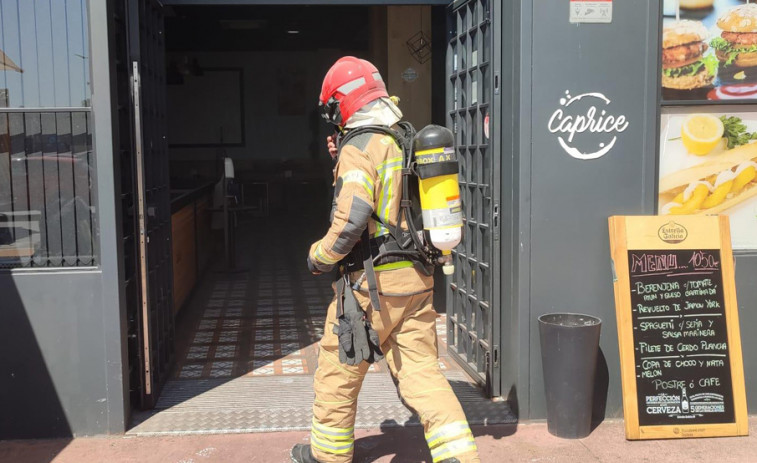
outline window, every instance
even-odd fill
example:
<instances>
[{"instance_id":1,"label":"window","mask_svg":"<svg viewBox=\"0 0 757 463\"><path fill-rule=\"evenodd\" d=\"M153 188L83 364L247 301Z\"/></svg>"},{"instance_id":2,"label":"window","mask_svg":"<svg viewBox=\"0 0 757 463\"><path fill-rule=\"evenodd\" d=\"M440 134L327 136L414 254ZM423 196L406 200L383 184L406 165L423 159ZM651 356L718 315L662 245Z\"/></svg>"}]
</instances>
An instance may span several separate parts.
<instances>
[{"instance_id":1,"label":"window","mask_svg":"<svg viewBox=\"0 0 757 463\"><path fill-rule=\"evenodd\" d=\"M94 245L94 156L92 150L92 119L90 100L86 0L0 0L0 268L92 266L96 264Z\"/></svg>"}]
</instances>

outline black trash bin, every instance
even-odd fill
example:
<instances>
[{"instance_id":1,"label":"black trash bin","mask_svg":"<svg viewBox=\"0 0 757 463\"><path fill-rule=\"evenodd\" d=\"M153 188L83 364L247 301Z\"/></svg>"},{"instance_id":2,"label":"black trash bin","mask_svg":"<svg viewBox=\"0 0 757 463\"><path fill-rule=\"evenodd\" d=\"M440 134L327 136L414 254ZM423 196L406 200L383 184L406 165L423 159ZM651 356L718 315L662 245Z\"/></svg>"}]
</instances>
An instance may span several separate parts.
<instances>
[{"instance_id":1,"label":"black trash bin","mask_svg":"<svg viewBox=\"0 0 757 463\"><path fill-rule=\"evenodd\" d=\"M588 436L591 430L592 406L597 357L598 353L601 322L599 318L582 314L554 313L542 315L538 318L539 324L543 370L546 398L548 430L553 435L564 438L582 438Z\"/></svg>"}]
</instances>

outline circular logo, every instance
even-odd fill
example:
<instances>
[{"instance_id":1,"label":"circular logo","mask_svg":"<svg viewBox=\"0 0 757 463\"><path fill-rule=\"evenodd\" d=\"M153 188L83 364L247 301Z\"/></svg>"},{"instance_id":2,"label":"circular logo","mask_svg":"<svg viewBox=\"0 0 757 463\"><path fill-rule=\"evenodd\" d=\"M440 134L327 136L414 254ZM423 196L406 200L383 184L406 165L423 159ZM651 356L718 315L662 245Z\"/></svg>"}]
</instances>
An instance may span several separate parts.
<instances>
[{"instance_id":1,"label":"circular logo","mask_svg":"<svg viewBox=\"0 0 757 463\"><path fill-rule=\"evenodd\" d=\"M415 81L418 77L418 73L417 72L414 68L410 67L409 67L403 71L402 75L402 79L407 82L411 82Z\"/></svg>"},{"instance_id":2,"label":"circular logo","mask_svg":"<svg viewBox=\"0 0 757 463\"><path fill-rule=\"evenodd\" d=\"M566 153L577 159L584 160L596 159L605 155L613 148L617 140L617 135L628 128L629 123L624 115L615 115L611 113L611 100L601 93L595 92L584 93L572 97L569 90L565 90L565 96L559 99L560 107L551 116L548 123L548 130L552 133L558 134L558 143ZM575 146L580 142L581 148Z\"/></svg>"}]
</instances>

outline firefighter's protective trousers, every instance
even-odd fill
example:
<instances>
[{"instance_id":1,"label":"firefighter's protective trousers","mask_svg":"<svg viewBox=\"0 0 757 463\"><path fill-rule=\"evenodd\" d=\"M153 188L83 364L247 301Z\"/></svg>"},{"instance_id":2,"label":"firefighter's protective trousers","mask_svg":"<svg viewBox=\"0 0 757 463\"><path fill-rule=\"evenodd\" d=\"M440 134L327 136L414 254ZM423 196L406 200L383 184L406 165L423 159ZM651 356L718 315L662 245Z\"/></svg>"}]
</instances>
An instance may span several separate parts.
<instances>
[{"instance_id":1,"label":"firefighter's protective trousers","mask_svg":"<svg viewBox=\"0 0 757 463\"><path fill-rule=\"evenodd\" d=\"M433 463L453 457L464 463L479 461L474 439L460 404L439 367L435 326L436 313L432 306L433 278L416 270L409 261L376 266L381 311L374 310L370 303L366 284L354 293L379 335L381 347L404 402L420 416ZM382 224L371 219L373 212L385 222L394 225L401 185L401 151L391 137L375 134L355 136L349 145L341 148L335 175L335 195L331 226L325 237L311 246L309 260L318 270L327 271L343 258L356 244L366 226L372 238L389 233ZM323 338L320 343L318 366L315 376L314 414L311 432L311 445L314 458L325 463L351 462L354 450L354 427L358 395L369 364L365 362L351 367L339 362L339 340L333 329L337 325L336 300L329 306ZM358 281L360 271L349 276L352 282Z\"/></svg>"}]
</instances>

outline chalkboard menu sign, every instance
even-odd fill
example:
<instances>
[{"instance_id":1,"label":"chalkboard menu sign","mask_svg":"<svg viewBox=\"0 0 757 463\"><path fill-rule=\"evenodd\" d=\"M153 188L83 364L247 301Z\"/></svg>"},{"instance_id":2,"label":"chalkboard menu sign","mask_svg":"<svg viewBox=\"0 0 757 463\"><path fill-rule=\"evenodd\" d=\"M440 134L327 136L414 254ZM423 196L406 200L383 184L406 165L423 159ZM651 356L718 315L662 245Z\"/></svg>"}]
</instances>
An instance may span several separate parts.
<instances>
[{"instance_id":1,"label":"chalkboard menu sign","mask_svg":"<svg viewBox=\"0 0 757 463\"><path fill-rule=\"evenodd\" d=\"M610 222L617 313L627 439L747 435L746 404L731 251L727 217L682 216L674 218L654 216L650 217L611 217Z\"/></svg>"}]
</instances>

